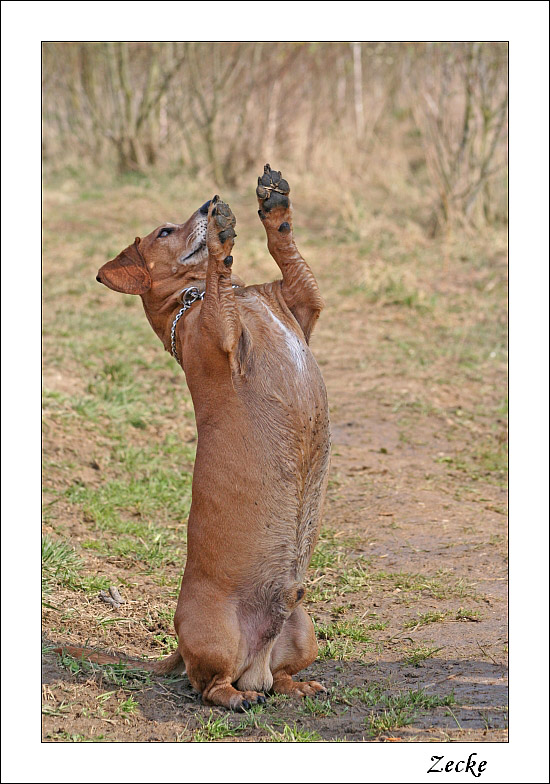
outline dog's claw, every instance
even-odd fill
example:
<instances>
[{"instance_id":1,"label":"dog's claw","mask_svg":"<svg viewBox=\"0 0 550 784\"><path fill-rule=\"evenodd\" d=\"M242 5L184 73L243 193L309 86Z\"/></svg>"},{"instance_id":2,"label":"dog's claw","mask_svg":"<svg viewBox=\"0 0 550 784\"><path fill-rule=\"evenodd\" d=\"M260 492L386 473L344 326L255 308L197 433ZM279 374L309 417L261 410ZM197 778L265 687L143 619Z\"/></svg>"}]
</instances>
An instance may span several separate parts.
<instances>
[{"instance_id":1,"label":"dog's claw","mask_svg":"<svg viewBox=\"0 0 550 784\"><path fill-rule=\"evenodd\" d=\"M222 201L221 200L218 204L217 208L220 214L226 217L228 217L232 216L232 213L230 208L228 204Z\"/></svg>"},{"instance_id":2,"label":"dog's claw","mask_svg":"<svg viewBox=\"0 0 550 784\"><path fill-rule=\"evenodd\" d=\"M250 708L250 704L248 700L246 700L246 699L242 701L241 704L242 709L247 710Z\"/></svg>"}]
</instances>

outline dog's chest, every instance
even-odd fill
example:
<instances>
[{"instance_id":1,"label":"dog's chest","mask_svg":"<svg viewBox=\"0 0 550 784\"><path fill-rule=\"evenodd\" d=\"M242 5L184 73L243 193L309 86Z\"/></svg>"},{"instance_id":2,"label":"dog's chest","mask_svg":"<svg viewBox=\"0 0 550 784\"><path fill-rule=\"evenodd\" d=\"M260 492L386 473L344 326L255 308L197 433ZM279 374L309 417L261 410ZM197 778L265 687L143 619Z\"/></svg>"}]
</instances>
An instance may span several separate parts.
<instances>
[{"instance_id":1,"label":"dog's chest","mask_svg":"<svg viewBox=\"0 0 550 784\"><path fill-rule=\"evenodd\" d=\"M307 362L309 351L307 347L294 331L284 324L265 302L261 301L269 327L269 334L272 341L272 346L277 347L278 351L286 355L297 374L304 375L307 371Z\"/></svg>"},{"instance_id":2,"label":"dog's chest","mask_svg":"<svg viewBox=\"0 0 550 784\"><path fill-rule=\"evenodd\" d=\"M312 455L323 451L323 446L328 437L328 407L325 387L320 370L305 340L298 335L291 324L286 323L286 318L261 297L254 302L255 307L246 313L243 321L251 336L251 355L247 373L240 379L236 379L235 389L244 403L244 409L252 415L253 430L262 434L262 444L271 443L272 455L279 455L280 466L291 465L290 472L295 477L298 466L309 464Z\"/></svg>"}]
</instances>

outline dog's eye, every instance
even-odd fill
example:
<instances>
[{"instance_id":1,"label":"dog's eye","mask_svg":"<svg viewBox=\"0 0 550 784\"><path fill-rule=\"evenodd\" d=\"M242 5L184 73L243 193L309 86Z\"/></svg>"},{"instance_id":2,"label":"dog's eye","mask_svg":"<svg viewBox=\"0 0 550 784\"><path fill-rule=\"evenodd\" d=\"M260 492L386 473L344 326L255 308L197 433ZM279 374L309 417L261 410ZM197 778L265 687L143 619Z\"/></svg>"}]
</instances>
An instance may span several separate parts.
<instances>
[{"instance_id":1,"label":"dog's eye","mask_svg":"<svg viewBox=\"0 0 550 784\"><path fill-rule=\"evenodd\" d=\"M168 236L169 234L173 232L173 229L171 228L163 228L159 233L157 238L160 238Z\"/></svg>"}]
</instances>

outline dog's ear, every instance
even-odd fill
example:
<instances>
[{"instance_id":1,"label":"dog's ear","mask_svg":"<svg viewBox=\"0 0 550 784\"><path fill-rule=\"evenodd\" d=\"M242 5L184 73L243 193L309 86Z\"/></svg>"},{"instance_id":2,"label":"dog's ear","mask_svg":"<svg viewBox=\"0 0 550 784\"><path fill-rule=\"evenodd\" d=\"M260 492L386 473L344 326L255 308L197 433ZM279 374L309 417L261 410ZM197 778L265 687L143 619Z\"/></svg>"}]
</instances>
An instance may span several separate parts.
<instances>
[{"instance_id":1,"label":"dog's ear","mask_svg":"<svg viewBox=\"0 0 550 784\"><path fill-rule=\"evenodd\" d=\"M152 281L144 259L139 250L140 237L137 237L134 243L121 252L117 257L103 265L98 272L96 279L113 290L128 294L143 294L150 289Z\"/></svg>"}]
</instances>

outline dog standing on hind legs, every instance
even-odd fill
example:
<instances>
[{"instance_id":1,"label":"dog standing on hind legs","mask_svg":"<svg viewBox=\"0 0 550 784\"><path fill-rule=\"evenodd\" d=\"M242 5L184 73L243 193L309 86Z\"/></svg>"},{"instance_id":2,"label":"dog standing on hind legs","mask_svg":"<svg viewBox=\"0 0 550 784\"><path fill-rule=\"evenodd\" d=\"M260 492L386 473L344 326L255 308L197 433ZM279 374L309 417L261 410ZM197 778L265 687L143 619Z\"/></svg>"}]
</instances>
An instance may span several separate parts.
<instances>
[{"instance_id":1,"label":"dog standing on hind legs","mask_svg":"<svg viewBox=\"0 0 550 784\"><path fill-rule=\"evenodd\" d=\"M195 409L198 437L188 528L188 554L174 621L179 649L167 659L144 666L160 674L185 667L191 683L207 703L238 710L264 700L263 691L306 697L324 690L320 683L294 681L293 676L316 660L317 646L312 621L303 607L305 573L317 540L328 472L330 444L327 396L322 376L307 344L323 305L316 280L294 243L288 183L267 164L257 186L259 215L267 234L268 249L282 272L282 281L246 287L232 272L235 219L229 207L216 196L182 224L168 224L139 239L99 270L98 280L116 291L140 295L150 325L184 370ZM119 658L66 646L60 650L100 662L111 662Z\"/></svg>"}]
</instances>

